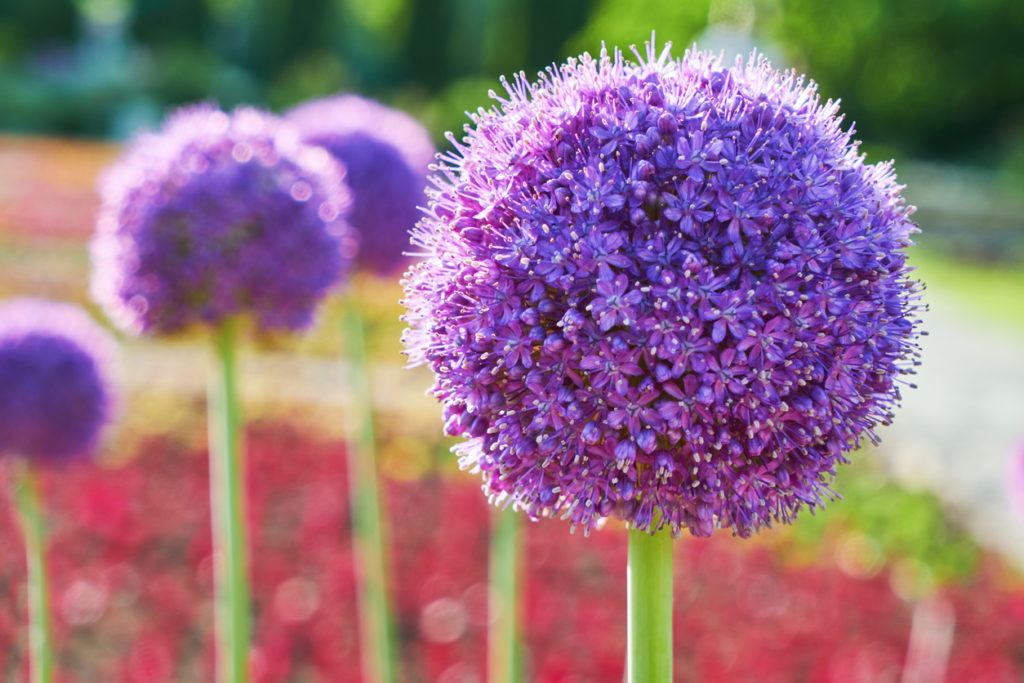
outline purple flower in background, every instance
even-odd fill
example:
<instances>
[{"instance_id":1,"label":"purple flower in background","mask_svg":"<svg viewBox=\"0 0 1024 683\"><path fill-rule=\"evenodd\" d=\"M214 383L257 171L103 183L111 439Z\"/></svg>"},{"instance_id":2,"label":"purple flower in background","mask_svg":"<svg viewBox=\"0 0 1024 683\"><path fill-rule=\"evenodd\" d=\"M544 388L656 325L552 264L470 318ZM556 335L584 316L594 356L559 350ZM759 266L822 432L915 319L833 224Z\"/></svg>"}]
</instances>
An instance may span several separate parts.
<instances>
[{"instance_id":1,"label":"purple flower in background","mask_svg":"<svg viewBox=\"0 0 1024 683\"><path fill-rule=\"evenodd\" d=\"M475 127L443 157L427 215L413 239L429 255L406 275L406 343L412 364L429 364L436 376L433 392L444 405L447 432L468 438L455 449L464 467L480 471L495 502L511 501L534 517L560 515L587 528L611 513L648 531L665 524L706 537L718 526L743 535L824 503L837 463L891 418L904 378L917 362L919 284L911 280L903 251L915 230L889 164L866 164L833 102L820 103L813 84L792 73L779 73L757 54L728 68L707 53L690 51L680 60L650 48L633 64L619 54L573 59L530 83L520 74L492 110L471 115Z\"/></svg>"},{"instance_id":2,"label":"purple flower in background","mask_svg":"<svg viewBox=\"0 0 1024 683\"><path fill-rule=\"evenodd\" d=\"M43 462L61 462L91 454L104 424L108 421L112 408L112 393L109 376L115 351L113 338L78 307L37 299L22 298L0 303L0 455L17 455Z\"/></svg>"},{"instance_id":3,"label":"purple flower in background","mask_svg":"<svg viewBox=\"0 0 1024 683\"><path fill-rule=\"evenodd\" d=\"M117 324L134 332L170 333L196 323L215 325L231 315L250 314L263 329L300 329L311 323L315 305L348 270L355 245L354 234L344 218L351 202L342 169L324 150L302 144L296 131L269 114L245 107L228 113L206 104L185 108L171 115L159 132L140 135L101 179L102 202L93 244L93 294Z\"/></svg>"},{"instance_id":4,"label":"purple flower in background","mask_svg":"<svg viewBox=\"0 0 1024 683\"><path fill-rule=\"evenodd\" d=\"M341 95L309 102L294 109L287 116L288 121L298 127L305 142L322 146L347 168L347 181L353 193L353 205L349 220L359 235L360 245L357 262L388 276L406 265L403 255L410 247L409 232L420 217L418 206L425 204L426 173L436 151L424 127L407 114L355 95Z\"/></svg>"}]
</instances>

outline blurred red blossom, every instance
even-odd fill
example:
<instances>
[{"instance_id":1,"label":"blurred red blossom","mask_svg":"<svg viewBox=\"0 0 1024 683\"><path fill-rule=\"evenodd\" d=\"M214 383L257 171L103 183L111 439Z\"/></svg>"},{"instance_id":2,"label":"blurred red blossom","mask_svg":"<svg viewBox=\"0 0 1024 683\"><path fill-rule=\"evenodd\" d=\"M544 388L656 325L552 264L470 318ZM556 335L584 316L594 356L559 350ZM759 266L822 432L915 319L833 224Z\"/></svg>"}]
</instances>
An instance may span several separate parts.
<instances>
[{"instance_id":1,"label":"blurred red blossom","mask_svg":"<svg viewBox=\"0 0 1024 683\"><path fill-rule=\"evenodd\" d=\"M121 468L75 467L44 479L51 520L51 564L55 629L63 681L203 681L211 678L211 571L206 458L162 438L139 443L137 455ZM675 627L677 680L712 681L899 681L906 654L913 605L895 594L886 571L854 576L833 565L793 564L772 546L718 536L677 543ZM278 423L251 427L248 442L255 623L252 659L256 682L313 681L359 682L360 676L343 444L316 440ZM388 484L392 581L404 681L483 682L487 619L486 556L490 513L473 481L432 474L417 482ZM620 682L624 660L626 535L617 527L572 536L555 520L528 525L524 549L524 668L527 680L543 683ZM955 613L954 639L947 679L1014 683L1024 677L1024 588L1006 583L1004 570L992 559L966 584L942 588ZM0 517L0 680L24 678L25 592L21 541L9 513Z\"/></svg>"}]
</instances>

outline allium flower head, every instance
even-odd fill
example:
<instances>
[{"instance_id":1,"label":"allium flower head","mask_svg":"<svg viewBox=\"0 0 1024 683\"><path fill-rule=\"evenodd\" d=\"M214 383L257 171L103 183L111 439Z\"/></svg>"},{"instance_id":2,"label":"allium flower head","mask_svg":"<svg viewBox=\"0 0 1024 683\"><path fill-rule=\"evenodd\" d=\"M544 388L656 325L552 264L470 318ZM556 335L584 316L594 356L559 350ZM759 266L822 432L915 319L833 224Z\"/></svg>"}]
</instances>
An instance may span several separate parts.
<instances>
[{"instance_id":1,"label":"allium flower head","mask_svg":"<svg viewBox=\"0 0 1024 683\"><path fill-rule=\"evenodd\" d=\"M93 294L116 323L135 332L172 332L196 323L214 325L229 316L249 313L263 329L298 329L310 324L316 304L347 270L354 247L354 236L344 217L351 202L342 170L324 150L301 144L297 132L274 117L254 109L240 108L229 114L206 104L185 108L171 115L160 132L140 135L101 180L102 202L92 249L94 263Z\"/></svg>"},{"instance_id":2,"label":"allium flower head","mask_svg":"<svg viewBox=\"0 0 1024 683\"><path fill-rule=\"evenodd\" d=\"M643 530L662 526L708 536L716 526L744 535L824 501L837 463L892 416L902 377L916 362L918 284L910 281L903 251L915 229L888 164L866 164L831 101L821 104L813 83L775 71L758 55L727 68L709 54L689 50L681 60L650 48L632 64L619 53L570 60L530 83L520 74L490 111L479 110L455 152L442 157L428 212L413 236L427 257L406 274L407 348L412 362L429 364L437 377L433 392L444 404L447 432L468 439L457 447L462 466L481 471L486 489L498 503L512 501L533 516L560 514L585 528L612 513Z\"/></svg>"},{"instance_id":3,"label":"allium flower head","mask_svg":"<svg viewBox=\"0 0 1024 683\"><path fill-rule=\"evenodd\" d=\"M436 151L424 127L407 114L355 95L340 95L306 103L291 111L286 118L299 129L305 142L322 146L346 167L348 183L353 193L353 206L349 220L360 236L359 262L380 273L391 274L405 266L403 255L409 248L409 232L420 216L418 207L425 202L426 173Z\"/></svg>"},{"instance_id":4,"label":"allium flower head","mask_svg":"<svg viewBox=\"0 0 1024 683\"><path fill-rule=\"evenodd\" d=\"M36 299L13 299L0 305L0 455L16 455L48 462L59 462L89 455L111 413L112 399L109 374L115 348L113 339L82 310L74 306Z\"/></svg>"}]
</instances>

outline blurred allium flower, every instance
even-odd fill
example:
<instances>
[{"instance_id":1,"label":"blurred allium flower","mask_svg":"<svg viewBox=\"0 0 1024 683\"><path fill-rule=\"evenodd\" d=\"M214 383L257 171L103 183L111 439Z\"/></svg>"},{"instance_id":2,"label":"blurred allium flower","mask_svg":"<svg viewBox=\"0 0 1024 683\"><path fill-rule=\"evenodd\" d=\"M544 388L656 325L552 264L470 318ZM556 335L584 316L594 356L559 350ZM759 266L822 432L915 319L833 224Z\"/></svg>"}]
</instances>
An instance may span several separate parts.
<instances>
[{"instance_id":1,"label":"blurred allium flower","mask_svg":"<svg viewBox=\"0 0 1024 683\"><path fill-rule=\"evenodd\" d=\"M442 162L428 215L415 230L414 240L429 256L407 273L407 347L412 363L428 363L437 376L433 392L444 404L447 432L468 437L457 449L464 467L480 470L494 500L510 499L533 516L561 514L585 528L613 513L643 530L666 524L706 536L718 525L742 535L824 503L837 462L889 419L900 396L898 385L916 362L918 284L910 280L902 249L915 231L889 164L867 165L840 119L836 102L820 103L814 85L791 73L778 73L760 56L728 68L706 53L690 51L679 61L650 47L635 65L616 55L573 59L531 84L520 74L494 109L471 115L475 126Z\"/></svg>"},{"instance_id":2,"label":"blurred allium flower","mask_svg":"<svg viewBox=\"0 0 1024 683\"><path fill-rule=\"evenodd\" d=\"M114 339L83 311L75 306L36 299L13 299L0 305L0 455L17 455L48 462L64 461L90 454L112 410L112 393L109 376L115 351Z\"/></svg>"},{"instance_id":3,"label":"blurred allium flower","mask_svg":"<svg viewBox=\"0 0 1024 683\"><path fill-rule=\"evenodd\" d=\"M402 256L409 248L409 232L421 215L417 207L425 203L426 169L434 157L435 149L424 127L407 114L355 95L340 95L306 103L291 111L286 118L299 129L305 143L323 146L347 169L346 179L353 193L353 206L349 220L360 236L359 262L380 273L392 274L406 264Z\"/></svg>"},{"instance_id":4,"label":"blurred allium flower","mask_svg":"<svg viewBox=\"0 0 1024 683\"><path fill-rule=\"evenodd\" d=\"M102 205L92 246L94 265L93 294L116 323L135 332L171 332L195 323L213 324L239 313L250 313L262 328L298 329L310 324L316 303L347 270L354 247L354 236L344 217L351 202L342 171L324 150L301 144L296 131L268 114L244 107L228 114L208 104L183 109L171 115L160 132L140 135L101 180Z\"/></svg>"}]
</instances>

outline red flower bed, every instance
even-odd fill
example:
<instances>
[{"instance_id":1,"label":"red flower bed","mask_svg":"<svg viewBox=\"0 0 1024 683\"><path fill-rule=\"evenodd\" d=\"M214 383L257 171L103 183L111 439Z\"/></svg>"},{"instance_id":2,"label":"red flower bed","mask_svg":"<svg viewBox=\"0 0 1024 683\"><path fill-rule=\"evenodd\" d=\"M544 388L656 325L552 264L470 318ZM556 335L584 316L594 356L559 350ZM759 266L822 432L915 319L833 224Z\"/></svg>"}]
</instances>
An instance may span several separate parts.
<instances>
[{"instance_id":1,"label":"red flower bed","mask_svg":"<svg viewBox=\"0 0 1024 683\"><path fill-rule=\"evenodd\" d=\"M45 477L45 494L49 505L54 619L63 681L205 681L211 677L211 571L206 460L159 439L142 445L130 465L116 469L77 468ZM765 545L718 537L677 544L676 665L678 681L898 681L905 658L913 607L894 594L884 573L858 580L832 566L791 567ZM343 445L311 441L280 425L253 428L248 439L256 626L253 662L256 681L360 681ZM483 682L487 616L486 551L489 512L475 482L436 476L416 483L388 485L393 583L404 681ZM547 683L622 681L625 629L625 534L618 528L571 536L564 522L528 524L524 552L524 662L526 680ZM956 618L948 681L1019 681L1024 674L1024 590L1001 587L996 571L982 571L971 585L945 589ZM0 680L24 678L25 606L24 565L21 542L11 513L0 517Z\"/></svg>"}]
</instances>

